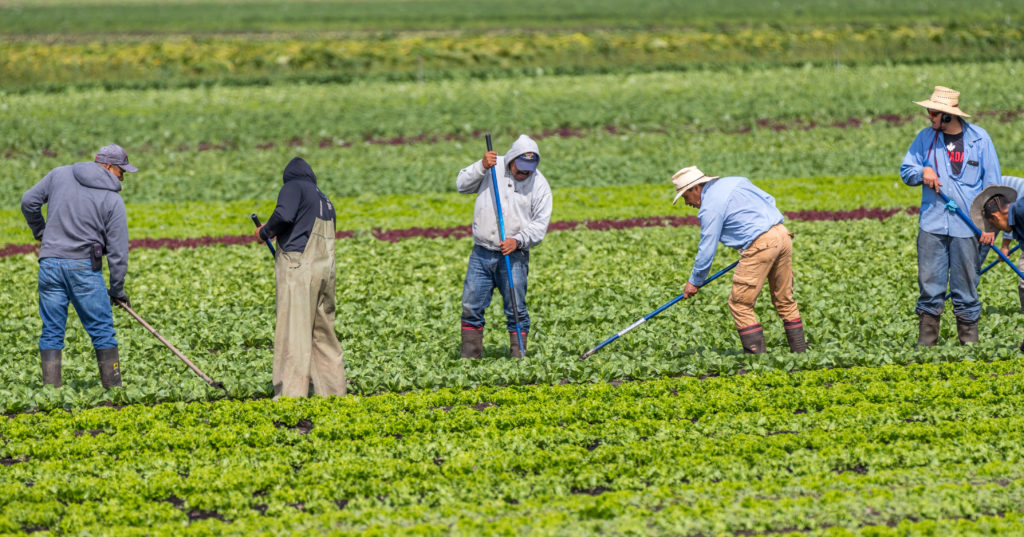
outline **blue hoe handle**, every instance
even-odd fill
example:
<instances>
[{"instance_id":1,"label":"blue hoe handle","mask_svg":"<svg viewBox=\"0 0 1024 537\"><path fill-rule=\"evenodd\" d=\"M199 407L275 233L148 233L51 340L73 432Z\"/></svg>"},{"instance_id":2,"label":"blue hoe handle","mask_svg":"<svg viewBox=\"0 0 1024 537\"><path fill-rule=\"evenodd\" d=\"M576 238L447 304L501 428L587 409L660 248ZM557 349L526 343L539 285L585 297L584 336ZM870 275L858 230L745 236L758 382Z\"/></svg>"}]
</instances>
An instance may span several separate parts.
<instances>
[{"instance_id":1,"label":"blue hoe handle","mask_svg":"<svg viewBox=\"0 0 1024 537\"><path fill-rule=\"evenodd\" d=\"M509 256L504 254L504 260L508 282L510 299L515 318L516 333L520 351L522 357L526 357L526 350L523 344L519 315L515 293L515 289ZM498 184L496 176L495 167L491 165L490 170L492 182L492 188L496 209L499 230L499 234L501 242L506 241ZM485 135L488 153L492 151L492 142L490 133Z\"/></svg>"},{"instance_id":2,"label":"blue hoe handle","mask_svg":"<svg viewBox=\"0 0 1024 537\"><path fill-rule=\"evenodd\" d=\"M648 320L654 317L675 304L684 298L685 293L679 295L665 304L599 344L582 355L578 360L585 360L602 348L629 332L636 328ZM717 272L705 280L698 288L702 287L707 284L716 279L737 266L738 261L736 261Z\"/></svg>"}]
</instances>

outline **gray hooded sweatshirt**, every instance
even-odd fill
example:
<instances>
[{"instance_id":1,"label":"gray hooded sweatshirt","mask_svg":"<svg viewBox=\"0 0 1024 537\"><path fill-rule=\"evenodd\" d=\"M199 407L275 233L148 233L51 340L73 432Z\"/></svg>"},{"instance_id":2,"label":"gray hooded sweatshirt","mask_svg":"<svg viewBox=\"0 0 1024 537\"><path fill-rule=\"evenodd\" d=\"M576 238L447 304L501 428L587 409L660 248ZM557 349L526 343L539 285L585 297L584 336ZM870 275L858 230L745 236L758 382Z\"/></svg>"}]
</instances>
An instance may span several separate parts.
<instances>
[{"instance_id":1,"label":"gray hooded sweatshirt","mask_svg":"<svg viewBox=\"0 0 1024 537\"><path fill-rule=\"evenodd\" d=\"M23 195L21 205L23 214L36 239L42 241L39 258L90 259L90 245L96 243L101 245L107 258L110 276L110 296L120 297L125 295L123 288L129 256L129 244L125 205L119 194L122 186L116 176L95 162L81 162L56 168ZM47 203L47 219L42 218L41 207Z\"/></svg>"},{"instance_id":2,"label":"gray hooded sweatshirt","mask_svg":"<svg viewBox=\"0 0 1024 537\"><path fill-rule=\"evenodd\" d=\"M524 250L539 244L545 236L552 213L552 195L549 185L539 168L523 181L515 181L505 164L528 152L540 153L536 142L526 135L521 135L503 157L499 155L494 169L497 176L506 238L515 238ZM482 159L461 170L456 180L458 192L465 194L477 194L472 225L475 244L493 251L500 251L500 239L492 190L491 171L483 168Z\"/></svg>"}]
</instances>

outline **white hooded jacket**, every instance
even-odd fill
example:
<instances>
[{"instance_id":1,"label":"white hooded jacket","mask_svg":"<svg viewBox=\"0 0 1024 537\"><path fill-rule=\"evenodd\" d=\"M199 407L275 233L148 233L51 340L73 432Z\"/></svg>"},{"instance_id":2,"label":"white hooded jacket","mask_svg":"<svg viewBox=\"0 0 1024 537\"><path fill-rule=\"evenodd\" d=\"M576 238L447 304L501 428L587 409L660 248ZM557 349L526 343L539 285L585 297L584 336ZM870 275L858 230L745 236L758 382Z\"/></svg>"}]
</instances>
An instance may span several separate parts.
<instances>
[{"instance_id":1,"label":"white hooded jacket","mask_svg":"<svg viewBox=\"0 0 1024 537\"><path fill-rule=\"evenodd\" d=\"M505 164L528 152L540 154L536 142L526 135L521 135L503 157L499 156L494 168L497 178L506 238L515 238L524 250L540 244L546 234L552 211L552 195L548 183L538 168L524 181L515 181ZM482 160L476 162L460 171L457 178L457 191L464 194L477 194L472 225L475 244L493 251L500 251L500 239L493 195L490 171L483 168Z\"/></svg>"}]
</instances>

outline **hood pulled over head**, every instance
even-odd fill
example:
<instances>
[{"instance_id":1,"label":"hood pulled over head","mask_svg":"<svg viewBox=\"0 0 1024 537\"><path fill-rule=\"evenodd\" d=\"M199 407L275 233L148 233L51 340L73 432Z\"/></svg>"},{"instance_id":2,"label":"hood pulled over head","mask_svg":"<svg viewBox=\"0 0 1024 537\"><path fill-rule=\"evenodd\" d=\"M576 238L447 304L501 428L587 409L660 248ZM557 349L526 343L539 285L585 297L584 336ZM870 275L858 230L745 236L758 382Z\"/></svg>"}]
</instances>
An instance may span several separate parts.
<instances>
[{"instance_id":1,"label":"hood pulled over head","mask_svg":"<svg viewBox=\"0 0 1024 537\"><path fill-rule=\"evenodd\" d=\"M300 157L294 157L286 166L283 173L283 182L287 183L293 180L298 180L302 179L309 180L316 184L316 177L311 167L305 160Z\"/></svg>"},{"instance_id":2,"label":"hood pulled over head","mask_svg":"<svg viewBox=\"0 0 1024 537\"><path fill-rule=\"evenodd\" d=\"M79 162L72 165L72 171L75 178L82 186L89 188L106 190L117 192L121 191L122 187L121 181L109 171L99 164L95 162Z\"/></svg>"},{"instance_id":3,"label":"hood pulled over head","mask_svg":"<svg viewBox=\"0 0 1024 537\"><path fill-rule=\"evenodd\" d=\"M505 167L510 167L512 161L521 156L528 153L532 153L534 163L533 167L536 168L537 163L539 163L540 155L539 149L537 143L527 135L523 134L515 141L504 157Z\"/></svg>"}]
</instances>

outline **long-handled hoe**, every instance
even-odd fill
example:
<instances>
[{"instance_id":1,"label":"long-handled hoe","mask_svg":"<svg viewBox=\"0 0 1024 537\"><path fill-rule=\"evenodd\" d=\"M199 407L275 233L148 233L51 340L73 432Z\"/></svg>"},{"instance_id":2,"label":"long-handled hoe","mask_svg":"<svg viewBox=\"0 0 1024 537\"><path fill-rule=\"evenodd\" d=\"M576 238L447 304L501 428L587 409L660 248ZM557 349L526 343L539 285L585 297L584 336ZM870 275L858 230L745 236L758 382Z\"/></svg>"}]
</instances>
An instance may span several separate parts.
<instances>
[{"instance_id":1,"label":"long-handled hoe","mask_svg":"<svg viewBox=\"0 0 1024 537\"><path fill-rule=\"evenodd\" d=\"M944 192L936 191L946 203L946 208L952 212L956 213L978 237L982 236L982 232L954 201L949 198ZM1024 279L1024 274L999 248L992 248L997 254L1020 278Z\"/></svg>"},{"instance_id":2,"label":"long-handled hoe","mask_svg":"<svg viewBox=\"0 0 1024 537\"><path fill-rule=\"evenodd\" d=\"M504 255L504 262L506 270L511 304L514 314L516 333L521 356L526 358L526 349L523 344L520 320L515 291L515 287L512 274L510 261L508 255ZM506 239L503 221L502 211L495 168L493 165L490 169L490 173L492 181L492 191L494 198L496 209L500 240L504 242ZM488 153L493 150L491 137L490 133L485 135Z\"/></svg>"},{"instance_id":3,"label":"long-handled hoe","mask_svg":"<svg viewBox=\"0 0 1024 537\"><path fill-rule=\"evenodd\" d=\"M220 381L215 381L203 372L160 334L125 303L121 301L115 302L126 311L180 359L194 372L207 383L213 387L221 389L227 392L226 387Z\"/></svg>"},{"instance_id":4,"label":"long-handled hoe","mask_svg":"<svg viewBox=\"0 0 1024 537\"><path fill-rule=\"evenodd\" d=\"M632 324L589 350L579 357L579 360L585 360L604 347L662 312L675 304L684 298L684 294L681 294L670 301ZM702 287L734 268L739 263L736 261L717 272L705 280L698 288Z\"/></svg>"}]
</instances>

